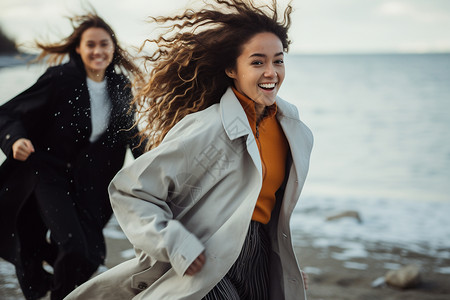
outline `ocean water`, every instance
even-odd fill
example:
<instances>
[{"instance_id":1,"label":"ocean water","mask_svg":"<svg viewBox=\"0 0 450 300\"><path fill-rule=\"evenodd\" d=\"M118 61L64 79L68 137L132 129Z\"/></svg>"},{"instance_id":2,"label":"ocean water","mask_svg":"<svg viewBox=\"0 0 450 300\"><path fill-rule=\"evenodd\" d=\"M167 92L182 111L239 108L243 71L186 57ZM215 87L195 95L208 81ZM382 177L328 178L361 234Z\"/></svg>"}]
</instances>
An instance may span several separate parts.
<instances>
[{"instance_id":1,"label":"ocean water","mask_svg":"<svg viewBox=\"0 0 450 300\"><path fill-rule=\"evenodd\" d=\"M279 96L297 105L302 119L313 131L315 138L309 175L292 220L293 227L300 245L302 235L310 235L315 237L317 247L327 247L331 245L360 248L361 243L380 243L400 246L410 250L439 257L450 257L450 146L450 54L416 55L381 55L287 56L286 61L287 75ZM348 210L358 211L363 223L348 218L329 222L325 221L326 217Z\"/></svg>"},{"instance_id":2,"label":"ocean water","mask_svg":"<svg viewBox=\"0 0 450 300\"><path fill-rule=\"evenodd\" d=\"M367 243L380 243L402 246L410 250L450 258L450 143L450 54L386 55L286 55L286 77L280 92L280 96L298 107L301 118L313 131L315 139L309 174L302 195L292 218L292 227L296 238L294 242L301 246L303 236L315 236L314 247L326 247L333 245L358 248ZM31 85L44 70L43 66L9 65L9 58L2 58L0 72L0 103L4 102ZM325 217L349 210L357 211L362 219L361 224L349 218L327 222Z\"/></svg>"},{"instance_id":3,"label":"ocean water","mask_svg":"<svg viewBox=\"0 0 450 300\"><path fill-rule=\"evenodd\" d=\"M320 195L397 198L409 200L432 201L450 201L450 55L344 55L340 56L294 56L287 59L287 74L280 95L298 106L302 120L314 131L315 145L312 157L311 170L307 187L312 193Z\"/></svg>"}]
</instances>

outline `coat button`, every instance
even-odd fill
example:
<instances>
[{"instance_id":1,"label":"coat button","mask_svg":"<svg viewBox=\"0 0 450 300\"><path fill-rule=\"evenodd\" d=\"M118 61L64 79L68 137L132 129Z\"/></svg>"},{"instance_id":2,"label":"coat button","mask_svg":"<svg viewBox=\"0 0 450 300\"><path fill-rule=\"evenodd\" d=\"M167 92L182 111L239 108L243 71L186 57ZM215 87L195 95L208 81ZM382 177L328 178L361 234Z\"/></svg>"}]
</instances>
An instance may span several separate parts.
<instances>
[{"instance_id":1,"label":"coat button","mask_svg":"<svg viewBox=\"0 0 450 300\"><path fill-rule=\"evenodd\" d=\"M9 135L8 133L5 138L7 139L5 140L9 140L11 137L10 133Z\"/></svg>"},{"instance_id":2,"label":"coat button","mask_svg":"<svg viewBox=\"0 0 450 300\"><path fill-rule=\"evenodd\" d=\"M138 287L138 289L143 290L147 288L148 287L147 283L143 282L139 282Z\"/></svg>"},{"instance_id":3,"label":"coat button","mask_svg":"<svg viewBox=\"0 0 450 300\"><path fill-rule=\"evenodd\" d=\"M288 236L286 233L282 233L282 234L285 239L289 237Z\"/></svg>"}]
</instances>

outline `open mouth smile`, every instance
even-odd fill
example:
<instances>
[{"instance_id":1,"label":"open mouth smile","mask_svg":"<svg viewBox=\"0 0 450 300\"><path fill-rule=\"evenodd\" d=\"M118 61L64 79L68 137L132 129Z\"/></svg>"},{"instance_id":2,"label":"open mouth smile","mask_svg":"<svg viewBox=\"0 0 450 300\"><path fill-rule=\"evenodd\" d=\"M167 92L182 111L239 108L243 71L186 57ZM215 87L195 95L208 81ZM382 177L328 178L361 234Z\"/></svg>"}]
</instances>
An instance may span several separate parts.
<instances>
[{"instance_id":1,"label":"open mouth smile","mask_svg":"<svg viewBox=\"0 0 450 300\"><path fill-rule=\"evenodd\" d=\"M262 83L257 85L259 86L259 87L265 90L272 90L276 87L276 83Z\"/></svg>"}]
</instances>

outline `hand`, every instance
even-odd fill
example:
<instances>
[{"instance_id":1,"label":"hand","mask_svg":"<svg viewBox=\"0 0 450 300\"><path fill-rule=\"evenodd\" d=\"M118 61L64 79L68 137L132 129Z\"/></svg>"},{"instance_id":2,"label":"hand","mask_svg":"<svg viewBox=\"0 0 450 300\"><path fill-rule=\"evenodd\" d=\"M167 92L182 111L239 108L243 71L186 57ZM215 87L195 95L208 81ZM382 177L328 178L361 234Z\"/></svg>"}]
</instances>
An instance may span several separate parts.
<instances>
[{"instance_id":1,"label":"hand","mask_svg":"<svg viewBox=\"0 0 450 300\"><path fill-rule=\"evenodd\" d=\"M303 283L306 291L308 288L308 283L309 279L307 273L306 273L302 271Z\"/></svg>"},{"instance_id":2,"label":"hand","mask_svg":"<svg viewBox=\"0 0 450 300\"><path fill-rule=\"evenodd\" d=\"M29 157L31 153L35 152L34 146L33 145L30 140L29 140L25 138L21 138L14 142L12 146L13 156L14 159L21 161L25 161Z\"/></svg>"},{"instance_id":3,"label":"hand","mask_svg":"<svg viewBox=\"0 0 450 300\"><path fill-rule=\"evenodd\" d=\"M206 258L203 252L202 254L199 255L188 268L185 273L185 275L187 275L192 276L201 271L202 268L205 263L206 259Z\"/></svg>"}]
</instances>

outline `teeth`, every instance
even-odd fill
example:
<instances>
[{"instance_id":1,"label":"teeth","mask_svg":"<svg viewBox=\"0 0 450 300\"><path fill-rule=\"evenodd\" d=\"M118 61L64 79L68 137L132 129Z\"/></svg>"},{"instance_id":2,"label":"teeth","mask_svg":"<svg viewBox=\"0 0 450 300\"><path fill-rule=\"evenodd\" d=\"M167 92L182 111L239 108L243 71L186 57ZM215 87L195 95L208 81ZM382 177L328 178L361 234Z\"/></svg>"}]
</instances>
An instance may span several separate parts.
<instances>
[{"instance_id":1,"label":"teeth","mask_svg":"<svg viewBox=\"0 0 450 300\"><path fill-rule=\"evenodd\" d=\"M265 84L260 84L258 85L262 88L269 89L274 88L276 84L274 83L263 83Z\"/></svg>"}]
</instances>

